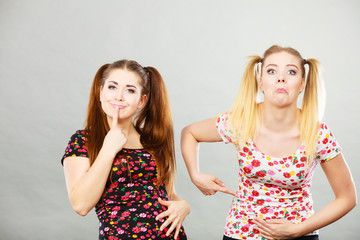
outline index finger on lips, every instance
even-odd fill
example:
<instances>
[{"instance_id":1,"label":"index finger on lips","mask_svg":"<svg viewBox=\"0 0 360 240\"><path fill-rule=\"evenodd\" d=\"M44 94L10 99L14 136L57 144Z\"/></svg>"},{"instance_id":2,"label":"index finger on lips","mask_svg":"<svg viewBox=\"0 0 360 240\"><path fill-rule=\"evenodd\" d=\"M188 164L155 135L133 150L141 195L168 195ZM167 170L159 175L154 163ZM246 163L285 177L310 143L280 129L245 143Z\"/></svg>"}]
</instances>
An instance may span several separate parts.
<instances>
[{"instance_id":1,"label":"index finger on lips","mask_svg":"<svg viewBox=\"0 0 360 240\"><path fill-rule=\"evenodd\" d=\"M112 121L112 127L115 127L116 126L118 122L119 112L119 108L117 107L115 107Z\"/></svg>"}]
</instances>

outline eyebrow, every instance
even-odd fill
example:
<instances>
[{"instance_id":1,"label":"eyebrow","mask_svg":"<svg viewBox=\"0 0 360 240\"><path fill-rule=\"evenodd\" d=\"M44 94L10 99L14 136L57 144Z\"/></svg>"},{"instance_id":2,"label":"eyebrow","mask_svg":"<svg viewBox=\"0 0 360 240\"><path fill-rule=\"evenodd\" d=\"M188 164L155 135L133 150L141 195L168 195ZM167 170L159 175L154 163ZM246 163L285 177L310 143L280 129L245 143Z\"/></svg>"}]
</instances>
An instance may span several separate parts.
<instances>
[{"instance_id":1,"label":"eyebrow","mask_svg":"<svg viewBox=\"0 0 360 240\"><path fill-rule=\"evenodd\" d=\"M115 85L119 85L118 82L114 81L108 81L108 83L111 83ZM131 87L136 89L138 88L134 85L127 84L126 87Z\"/></svg>"},{"instance_id":2,"label":"eyebrow","mask_svg":"<svg viewBox=\"0 0 360 240\"><path fill-rule=\"evenodd\" d=\"M286 67L292 66L293 67L297 68L298 70L298 67L296 65L292 64L287 64ZM266 68L270 66L273 66L278 67L278 65L274 64L268 64L266 67Z\"/></svg>"}]
</instances>

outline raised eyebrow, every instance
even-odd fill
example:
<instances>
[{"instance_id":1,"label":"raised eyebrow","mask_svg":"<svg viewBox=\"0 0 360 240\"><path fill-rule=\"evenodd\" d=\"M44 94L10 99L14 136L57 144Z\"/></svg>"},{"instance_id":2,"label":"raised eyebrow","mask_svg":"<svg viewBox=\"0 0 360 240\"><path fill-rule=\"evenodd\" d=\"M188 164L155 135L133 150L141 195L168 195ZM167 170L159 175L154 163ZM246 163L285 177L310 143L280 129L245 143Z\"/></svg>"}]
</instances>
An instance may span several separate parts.
<instances>
[{"instance_id":1,"label":"raised eyebrow","mask_svg":"<svg viewBox=\"0 0 360 240\"><path fill-rule=\"evenodd\" d=\"M115 81L108 81L108 83L111 83L115 85L117 85L119 84Z\"/></svg>"},{"instance_id":2,"label":"raised eyebrow","mask_svg":"<svg viewBox=\"0 0 360 240\"><path fill-rule=\"evenodd\" d=\"M268 64L266 67L266 68L270 66L278 67L278 65L274 64Z\"/></svg>"},{"instance_id":3,"label":"raised eyebrow","mask_svg":"<svg viewBox=\"0 0 360 240\"><path fill-rule=\"evenodd\" d=\"M286 66L290 67L289 66L295 67L297 69L299 68L295 65L293 64L289 64Z\"/></svg>"},{"instance_id":4,"label":"raised eyebrow","mask_svg":"<svg viewBox=\"0 0 360 240\"><path fill-rule=\"evenodd\" d=\"M131 87L136 89L138 88L134 85L126 85L126 87Z\"/></svg>"}]
</instances>

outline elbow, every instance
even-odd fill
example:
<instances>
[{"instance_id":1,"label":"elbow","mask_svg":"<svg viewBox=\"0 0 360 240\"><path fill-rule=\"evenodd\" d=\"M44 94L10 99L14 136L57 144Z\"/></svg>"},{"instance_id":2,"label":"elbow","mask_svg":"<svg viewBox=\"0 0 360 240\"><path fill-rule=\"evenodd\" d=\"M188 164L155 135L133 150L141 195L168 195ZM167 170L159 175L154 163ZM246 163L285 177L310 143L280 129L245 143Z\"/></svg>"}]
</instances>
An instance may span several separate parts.
<instances>
[{"instance_id":1,"label":"elbow","mask_svg":"<svg viewBox=\"0 0 360 240\"><path fill-rule=\"evenodd\" d=\"M353 208L358 204L358 200L356 194L355 195L353 198L352 204L352 208Z\"/></svg>"},{"instance_id":2,"label":"elbow","mask_svg":"<svg viewBox=\"0 0 360 240\"><path fill-rule=\"evenodd\" d=\"M81 216L86 216L90 211L93 207L88 206L85 204L81 204L73 202L75 201L70 201L71 203L71 205L74 211Z\"/></svg>"},{"instance_id":3,"label":"elbow","mask_svg":"<svg viewBox=\"0 0 360 240\"><path fill-rule=\"evenodd\" d=\"M189 125L185 127L184 127L181 132L181 136L183 137L188 134L190 129L190 125Z\"/></svg>"},{"instance_id":4,"label":"elbow","mask_svg":"<svg viewBox=\"0 0 360 240\"><path fill-rule=\"evenodd\" d=\"M89 210L85 209L77 209L73 208L75 212L81 216L86 216L89 212Z\"/></svg>"},{"instance_id":5,"label":"elbow","mask_svg":"<svg viewBox=\"0 0 360 240\"><path fill-rule=\"evenodd\" d=\"M91 209L83 207L78 207L72 206L74 211L79 215L81 216L85 216L89 213Z\"/></svg>"}]
</instances>

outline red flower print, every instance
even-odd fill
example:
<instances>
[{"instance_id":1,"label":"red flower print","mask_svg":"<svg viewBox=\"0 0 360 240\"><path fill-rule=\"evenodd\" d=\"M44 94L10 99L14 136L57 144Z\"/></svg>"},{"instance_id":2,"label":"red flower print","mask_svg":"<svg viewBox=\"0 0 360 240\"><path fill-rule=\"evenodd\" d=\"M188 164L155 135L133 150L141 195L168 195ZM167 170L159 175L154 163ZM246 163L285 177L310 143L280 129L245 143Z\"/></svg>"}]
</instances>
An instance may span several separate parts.
<instances>
[{"instance_id":1,"label":"red flower print","mask_svg":"<svg viewBox=\"0 0 360 240\"><path fill-rule=\"evenodd\" d=\"M248 232L249 230L249 228L245 226L241 227L241 230L244 232Z\"/></svg>"},{"instance_id":2,"label":"red flower print","mask_svg":"<svg viewBox=\"0 0 360 240\"><path fill-rule=\"evenodd\" d=\"M253 229L253 231L255 234L259 234L260 233L257 229Z\"/></svg>"},{"instance_id":3,"label":"red flower print","mask_svg":"<svg viewBox=\"0 0 360 240\"><path fill-rule=\"evenodd\" d=\"M243 147L243 151L246 152L250 151L249 150L247 147Z\"/></svg>"},{"instance_id":4,"label":"red flower print","mask_svg":"<svg viewBox=\"0 0 360 240\"><path fill-rule=\"evenodd\" d=\"M259 162L261 161L255 160L254 160L250 163L255 167L259 167L261 163Z\"/></svg>"},{"instance_id":5,"label":"red flower print","mask_svg":"<svg viewBox=\"0 0 360 240\"><path fill-rule=\"evenodd\" d=\"M137 227L134 227L132 230L133 232L138 233L141 231L141 228Z\"/></svg>"},{"instance_id":6,"label":"red flower print","mask_svg":"<svg viewBox=\"0 0 360 240\"><path fill-rule=\"evenodd\" d=\"M118 186L118 182L113 182L110 186L110 188L116 188Z\"/></svg>"},{"instance_id":7,"label":"red flower print","mask_svg":"<svg viewBox=\"0 0 360 240\"><path fill-rule=\"evenodd\" d=\"M263 171L260 171L256 172L256 174L258 177L262 177L266 176L266 173Z\"/></svg>"},{"instance_id":8,"label":"red flower print","mask_svg":"<svg viewBox=\"0 0 360 240\"><path fill-rule=\"evenodd\" d=\"M129 198L129 196L125 196L127 195L121 197L122 202L123 201L127 201Z\"/></svg>"},{"instance_id":9,"label":"red flower print","mask_svg":"<svg viewBox=\"0 0 360 240\"><path fill-rule=\"evenodd\" d=\"M272 162L268 162L269 167L270 166L273 166L274 164Z\"/></svg>"},{"instance_id":10,"label":"red flower print","mask_svg":"<svg viewBox=\"0 0 360 240\"><path fill-rule=\"evenodd\" d=\"M259 196L259 193L255 190L253 190L252 193L253 196Z\"/></svg>"},{"instance_id":11,"label":"red flower print","mask_svg":"<svg viewBox=\"0 0 360 240\"><path fill-rule=\"evenodd\" d=\"M264 207L260 209L260 211L262 214L266 214L269 210L268 208Z\"/></svg>"},{"instance_id":12,"label":"red flower print","mask_svg":"<svg viewBox=\"0 0 360 240\"><path fill-rule=\"evenodd\" d=\"M290 173L286 172L282 174L284 175L283 176L286 178L290 178L291 177Z\"/></svg>"},{"instance_id":13,"label":"red flower print","mask_svg":"<svg viewBox=\"0 0 360 240\"><path fill-rule=\"evenodd\" d=\"M250 174L251 173L251 169L247 168L249 167L244 167L244 170L246 174Z\"/></svg>"},{"instance_id":14,"label":"red flower print","mask_svg":"<svg viewBox=\"0 0 360 240\"><path fill-rule=\"evenodd\" d=\"M326 138L322 141L324 145L325 144L328 142L328 138Z\"/></svg>"},{"instance_id":15,"label":"red flower print","mask_svg":"<svg viewBox=\"0 0 360 240\"><path fill-rule=\"evenodd\" d=\"M306 162L307 158L306 160L306 157L301 157L300 161L302 162Z\"/></svg>"},{"instance_id":16,"label":"red flower print","mask_svg":"<svg viewBox=\"0 0 360 240\"><path fill-rule=\"evenodd\" d=\"M122 213L121 216L126 217L128 217L130 214L130 212L126 211Z\"/></svg>"},{"instance_id":17,"label":"red flower print","mask_svg":"<svg viewBox=\"0 0 360 240\"><path fill-rule=\"evenodd\" d=\"M256 201L258 205L263 205L264 204L264 200L259 199L259 200Z\"/></svg>"}]
</instances>

